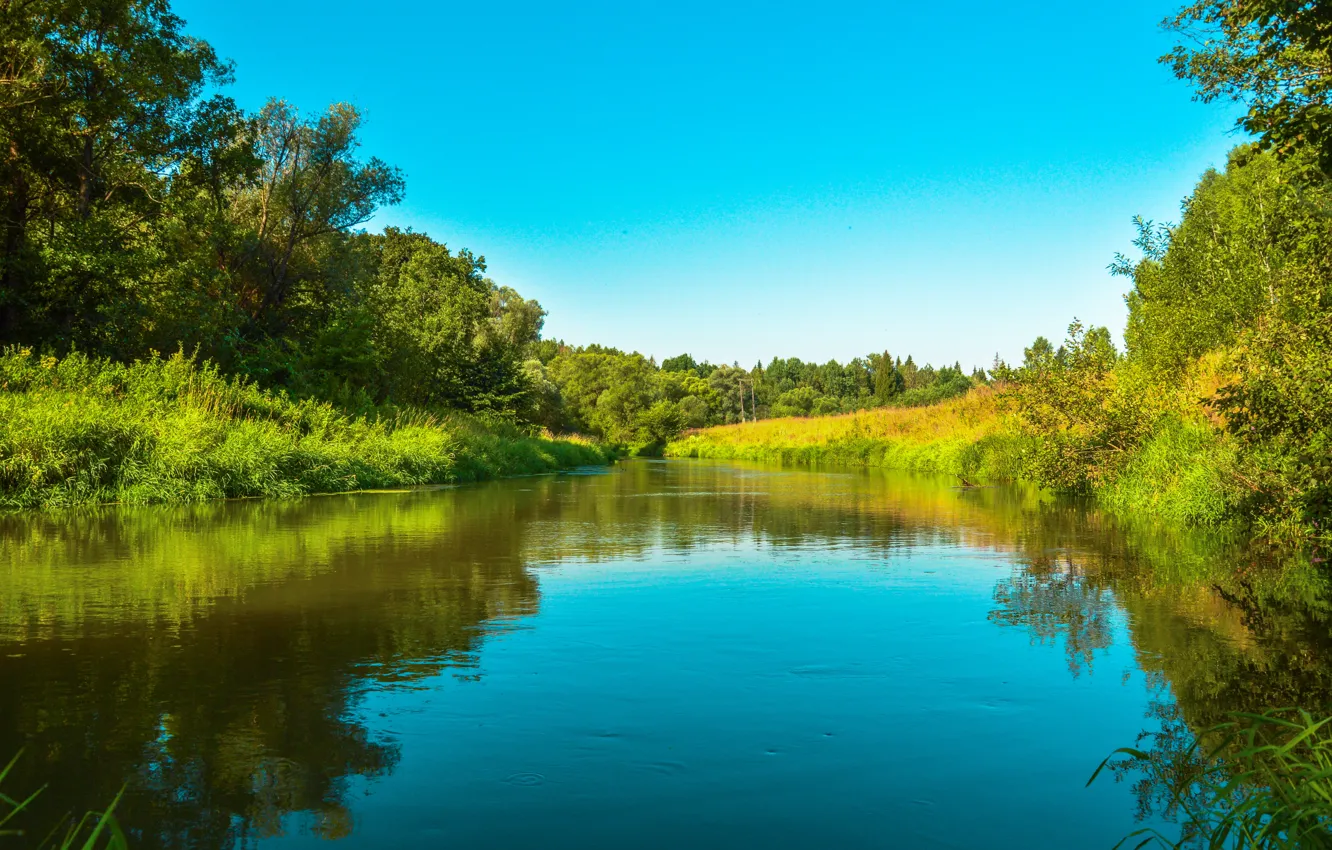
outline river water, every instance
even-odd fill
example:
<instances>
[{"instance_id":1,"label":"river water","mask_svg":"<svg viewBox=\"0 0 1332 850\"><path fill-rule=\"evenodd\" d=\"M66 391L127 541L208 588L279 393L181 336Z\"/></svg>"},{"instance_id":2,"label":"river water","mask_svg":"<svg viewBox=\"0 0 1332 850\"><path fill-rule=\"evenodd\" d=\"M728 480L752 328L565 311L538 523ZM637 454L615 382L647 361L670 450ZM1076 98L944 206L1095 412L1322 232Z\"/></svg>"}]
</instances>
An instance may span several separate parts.
<instances>
[{"instance_id":1,"label":"river water","mask_svg":"<svg viewBox=\"0 0 1332 850\"><path fill-rule=\"evenodd\" d=\"M135 847L345 846L547 848L673 847L1107 848L1141 825L1165 826L1161 787L1132 774L1085 783L1102 758L1148 730L1164 752L1228 711L1289 704L1327 705L1332 688L1326 576L1315 563L1268 564L1222 540L1126 526L1077 504L1011 488L958 489L946 481L875 471L816 471L690 461L635 461L612 468L438 490L0 517L0 755L24 754L2 788L12 796L49 784L28 813L28 829L50 828L64 813L102 806L126 785L119 815Z\"/></svg>"}]
</instances>

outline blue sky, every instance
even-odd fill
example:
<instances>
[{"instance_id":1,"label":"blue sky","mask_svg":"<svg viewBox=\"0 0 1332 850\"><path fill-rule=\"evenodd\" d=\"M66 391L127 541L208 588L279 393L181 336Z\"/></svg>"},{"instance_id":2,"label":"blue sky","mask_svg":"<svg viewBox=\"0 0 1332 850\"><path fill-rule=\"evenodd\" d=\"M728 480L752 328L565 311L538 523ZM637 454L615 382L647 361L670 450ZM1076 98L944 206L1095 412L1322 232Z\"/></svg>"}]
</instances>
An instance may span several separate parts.
<instances>
[{"instance_id":1,"label":"blue sky","mask_svg":"<svg viewBox=\"0 0 1332 850\"><path fill-rule=\"evenodd\" d=\"M550 313L545 334L575 342L599 342L662 357L688 350L697 357L746 365L778 355L841 360L884 348L925 361L988 365L996 352L1013 359L1037 333L1059 338L1072 317L1122 330L1124 281L1104 271L1114 252L1131 246L1133 214L1175 221L1180 202L1206 167L1224 165L1236 108L1192 103L1190 90L1154 61L1172 42L1156 25L1176 4L1143 0L1080 4L963 0L928 3L652 2L347 2L343 0L175 0L190 32L207 39L238 67L231 94L251 109L275 94L312 113L335 101L351 101L365 113L364 151L402 167L408 179L408 200L371 224L409 226L486 256L492 277L540 300Z\"/></svg>"}]
</instances>

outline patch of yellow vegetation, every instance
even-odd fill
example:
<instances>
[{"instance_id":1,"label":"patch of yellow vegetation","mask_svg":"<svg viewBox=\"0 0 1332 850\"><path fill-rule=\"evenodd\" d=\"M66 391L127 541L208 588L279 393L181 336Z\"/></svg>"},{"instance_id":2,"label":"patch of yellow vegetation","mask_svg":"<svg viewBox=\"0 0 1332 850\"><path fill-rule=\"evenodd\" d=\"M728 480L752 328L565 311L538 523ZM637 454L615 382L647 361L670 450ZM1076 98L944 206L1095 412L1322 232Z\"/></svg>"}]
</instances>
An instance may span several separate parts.
<instances>
[{"instance_id":1,"label":"patch of yellow vegetation","mask_svg":"<svg viewBox=\"0 0 1332 850\"><path fill-rule=\"evenodd\" d=\"M926 407L906 408L880 408L832 416L808 418L798 417L772 419L708 428L689 432L681 438L699 437L712 444L740 446L746 445L799 446L823 445L850 439L863 439L924 444L957 439L975 441L1000 431L1006 418L999 409L997 392L991 387L978 387L964 396Z\"/></svg>"}]
</instances>

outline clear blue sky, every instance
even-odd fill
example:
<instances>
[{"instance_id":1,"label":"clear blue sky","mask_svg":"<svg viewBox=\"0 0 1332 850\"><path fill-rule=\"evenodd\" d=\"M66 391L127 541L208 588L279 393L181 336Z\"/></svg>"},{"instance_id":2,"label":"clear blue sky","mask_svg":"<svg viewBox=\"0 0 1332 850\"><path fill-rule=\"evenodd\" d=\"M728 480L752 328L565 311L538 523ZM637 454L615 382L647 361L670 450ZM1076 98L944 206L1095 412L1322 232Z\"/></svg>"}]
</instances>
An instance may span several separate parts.
<instances>
[{"instance_id":1,"label":"clear blue sky","mask_svg":"<svg viewBox=\"0 0 1332 850\"><path fill-rule=\"evenodd\" d=\"M657 2L349 2L345 0L175 0L190 32L207 39L238 67L233 96L250 109L276 94L311 112L347 100L365 113L364 151L404 168L408 199L371 224L408 226L485 255L492 275L549 309L546 334L575 342L599 342L662 357L688 350L697 357L746 365L778 355L841 360L884 348L925 361L988 365L996 352L1013 359L1037 333L1059 338L1072 316L1122 330L1126 282L1104 271L1114 252L1131 246L1133 214L1175 221L1180 201L1206 167L1224 164L1235 108L1192 103L1189 89L1154 61L1171 43L1157 25L1178 3L1132 0L1116 3L956 0L925 3Z\"/></svg>"}]
</instances>

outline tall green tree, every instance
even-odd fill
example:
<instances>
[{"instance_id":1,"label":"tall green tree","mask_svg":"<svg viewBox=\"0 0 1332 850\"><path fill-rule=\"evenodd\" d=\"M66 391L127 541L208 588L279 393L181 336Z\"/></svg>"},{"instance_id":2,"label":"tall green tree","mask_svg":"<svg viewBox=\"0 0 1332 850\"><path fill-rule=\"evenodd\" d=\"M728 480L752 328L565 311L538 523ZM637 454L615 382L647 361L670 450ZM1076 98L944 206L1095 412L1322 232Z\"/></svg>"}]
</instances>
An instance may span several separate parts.
<instances>
[{"instance_id":1,"label":"tall green tree","mask_svg":"<svg viewBox=\"0 0 1332 850\"><path fill-rule=\"evenodd\" d=\"M545 313L537 302L525 300L511 289L499 287L485 276L485 260L465 250L454 252L425 235L388 227L382 235L367 237L376 256L378 271L365 305L375 319L374 346L385 363L386 381L378 395L401 401L481 412L511 413L528 405L529 384L523 364L529 346L538 339Z\"/></svg>"},{"instance_id":2,"label":"tall green tree","mask_svg":"<svg viewBox=\"0 0 1332 850\"><path fill-rule=\"evenodd\" d=\"M170 181L188 155L198 101L208 85L227 81L230 71L206 42L188 36L164 0L7 0L0 8L0 68L7 79L0 89L0 310L0 339L108 346L118 337L117 328L107 326L110 306L134 302L162 255L156 236Z\"/></svg>"},{"instance_id":3,"label":"tall green tree","mask_svg":"<svg viewBox=\"0 0 1332 850\"><path fill-rule=\"evenodd\" d=\"M380 206L399 203L406 188L400 171L373 157L363 163L356 158L357 132L362 122L358 110L347 104L336 104L314 120L303 119L289 103L274 99L267 103L255 119L255 147L261 162L258 185L247 199L265 269L262 291L257 293L256 314L279 329L285 318L284 309L298 287L318 276L301 269L301 260L317 265L316 249L320 240L339 236L368 220Z\"/></svg>"}]
</instances>

